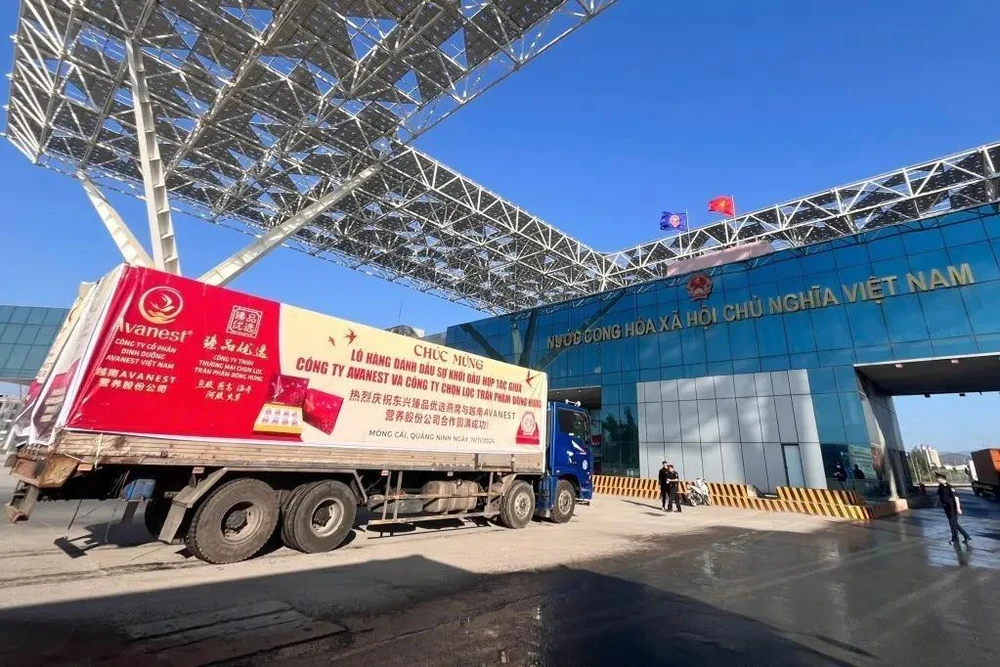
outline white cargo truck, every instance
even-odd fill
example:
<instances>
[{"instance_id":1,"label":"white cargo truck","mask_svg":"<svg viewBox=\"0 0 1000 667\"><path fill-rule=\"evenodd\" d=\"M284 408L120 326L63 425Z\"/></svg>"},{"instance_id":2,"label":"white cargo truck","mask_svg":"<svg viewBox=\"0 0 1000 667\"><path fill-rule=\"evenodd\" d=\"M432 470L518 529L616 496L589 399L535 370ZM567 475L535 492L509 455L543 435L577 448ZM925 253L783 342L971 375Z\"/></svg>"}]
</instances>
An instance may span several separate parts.
<instances>
[{"instance_id":1,"label":"white cargo truck","mask_svg":"<svg viewBox=\"0 0 1000 667\"><path fill-rule=\"evenodd\" d=\"M6 510L12 521L27 519L38 500L148 497L145 513L147 528L163 542L182 538L193 554L212 563L235 562L255 555L276 532L287 546L310 553L339 547L353 527L359 505L371 510L371 526L439 517L487 517L511 528L523 528L536 516L568 522L578 501L591 499L590 417L578 405L548 403L545 374L151 269L122 266L81 293L29 395L25 410L15 420L8 463L19 484Z\"/></svg>"}]
</instances>

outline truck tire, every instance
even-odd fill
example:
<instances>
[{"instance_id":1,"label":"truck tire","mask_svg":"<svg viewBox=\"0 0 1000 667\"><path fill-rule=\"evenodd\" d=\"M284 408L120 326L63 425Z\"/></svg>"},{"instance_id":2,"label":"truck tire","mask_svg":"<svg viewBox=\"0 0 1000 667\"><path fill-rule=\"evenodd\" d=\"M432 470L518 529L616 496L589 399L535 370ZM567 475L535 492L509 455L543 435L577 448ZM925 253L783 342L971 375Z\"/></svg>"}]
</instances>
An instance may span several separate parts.
<instances>
[{"instance_id":1,"label":"truck tire","mask_svg":"<svg viewBox=\"0 0 1000 667\"><path fill-rule=\"evenodd\" d=\"M555 499L551 512L551 520L558 524L566 523L572 518L575 508L576 496L576 492L571 482L564 480L560 480L556 486Z\"/></svg>"},{"instance_id":2,"label":"truck tire","mask_svg":"<svg viewBox=\"0 0 1000 667\"><path fill-rule=\"evenodd\" d=\"M341 545L353 527L357 509L357 501L353 493L347 485L335 480L325 480L308 486L297 499L285 521L297 549L306 553L319 553L331 551Z\"/></svg>"},{"instance_id":3,"label":"truck tire","mask_svg":"<svg viewBox=\"0 0 1000 667\"><path fill-rule=\"evenodd\" d=\"M239 562L255 555L268 542L276 527L279 511L276 493L267 483L256 479L243 478L230 481L212 491L195 512L185 539L188 550L199 559L215 564Z\"/></svg>"},{"instance_id":4,"label":"truck tire","mask_svg":"<svg viewBox=\"0 0 1000 667\"><path fill-rule=\"evenodd\" d=\"M317 482L307 482L296 487L287 495L281 509L281 519L280 535L282 543L288 548L296 550L301 550L296 541L292 529L292 517L299 500L306 491Z\"/></svg>"},{"instance_id":5,"label":"truck tire","mask_svg":"<svg viewBox=\"0 0 1000 667\"><path fill-rule=\"evenodd\" d=\"M528 483L522 480L516 480L501 501L499 518L502 526L513 529L520 529L526 527L530 522L535 512L535 498L534 491Z\"/></svg>"}]
</instances>

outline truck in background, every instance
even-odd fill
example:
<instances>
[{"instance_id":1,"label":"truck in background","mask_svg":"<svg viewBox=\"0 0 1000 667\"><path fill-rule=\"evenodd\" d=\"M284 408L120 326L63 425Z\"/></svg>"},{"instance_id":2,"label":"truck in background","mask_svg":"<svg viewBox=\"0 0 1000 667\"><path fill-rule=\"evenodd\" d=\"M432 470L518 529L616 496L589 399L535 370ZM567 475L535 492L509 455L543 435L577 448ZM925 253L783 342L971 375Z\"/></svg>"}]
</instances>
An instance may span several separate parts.
<instances>
[{"instance_id":1,"label":"truck in background","mask_svg":"<svg viewBox=\"0 0 1000 667\"><path fill-rule=\"evenodd\" d=\"M1000 449L993 448L975 451L971 453L971 459L969 466L972 488L975 495L994 499L1000 498Z\"/></svg>"},{"instance_id":2,"label":"truck in background","mask_svg":"<svg viewBox=\"0 0 1000 667\"><path fill-rule=\"evenodd\" d=\"M487 518L510 528L524 528L536 515L563 524L572 518L577 502L591 500L590 415L577 404L548 402L546 374L150 269L122 266L82 293L14 424L8 465L19 483L6 511L11 521L27 520L38 500L146 497L145 522L152 535L167 543L180 538L195 556L212 563L236 562L254 556L277 531L287 546L310 554L338 548L354 526L358 507L369 509L368 527L438 518Z\"/></svg>"}]
</instances>

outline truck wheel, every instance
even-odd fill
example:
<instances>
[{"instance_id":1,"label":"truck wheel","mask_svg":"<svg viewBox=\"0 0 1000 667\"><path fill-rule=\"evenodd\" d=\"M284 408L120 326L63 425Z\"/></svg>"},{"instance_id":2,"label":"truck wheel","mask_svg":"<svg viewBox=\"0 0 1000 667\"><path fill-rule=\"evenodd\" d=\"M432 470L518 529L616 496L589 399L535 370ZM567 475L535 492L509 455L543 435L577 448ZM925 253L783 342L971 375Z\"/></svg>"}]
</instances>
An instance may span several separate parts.
<instances>
[{"instance_id":1,"label":"truck wheel","mask_svg":"<svg viewBox=\"0 0 1000 667\"><path fill-rule=\"evenodd\" d=\"M560 480L556 487L555 498L555 502L551 512L551 517L552 521L559 524L568 522L572 518L575 508L576 494L573 486L568 480Z\"/></svg>"},{"instance_id":2,"label":"truck wheel","mask_svg":"<svg viewBox=\"0 0 1000 667\"><path fill-rule=\"evenodd\" d=\"M353 527L356 514L357 502L353 492L342 482L331 480L326 480L311 485L300 495L286 520L293 540L297 548L306 553L318 553L330 551L341 545Z\"/></svg>"},{"instance_id":3,"label":"truck wheel","mask_svg":"<svg viewBox=\"0 0 1000 667\"><path fill-rule=\"evenodd\" d=\"M154 539L158 539L161 531L164 525L171 506L171 500L163 498L154 498L147 501L144 511L144 524L150 534Z\"/></svg>"},{"instance_id":4,"label":"truck wheel","mask_svg":"<svg viewBox=\"0 0 1000 667\"><path fill-rule=\"evenodd\" d=\"M272 487L260 480L244 478L231 481L214 490L199 506L192 519L185 541L187 547L196 557L214 564L232 563L244 560L254 555L266 544L276 527L279 510L276 495Z\"/></svg>"},{"instance_id":5,"label":"truck wheel","mask_svg":"<svg viewBox=\"0 0 1000 667\"><path fill-rule=\"evenodd\" d=\"M505 496L501 499L500 516L500 523L507 528L518 529L526 527L530 522L534 514L535 506L535 496L533 490L529 484L522 480L516 480Z\"/></svg>"},{"instance_id":6,"label":"truck wheel","mask_svg":"<svg viewBox=\"0 0 1000 667\"><path fill-rule=\"evenodd\" d=\"M309 488L316 484L316 482L307 482L296 487L286 498L281 509L281 522L280 535L282 543L289 548L296 550L301 550L295 539L292 529L293 523L292 517L300 499Z\"/></svg>"}]
</instances>

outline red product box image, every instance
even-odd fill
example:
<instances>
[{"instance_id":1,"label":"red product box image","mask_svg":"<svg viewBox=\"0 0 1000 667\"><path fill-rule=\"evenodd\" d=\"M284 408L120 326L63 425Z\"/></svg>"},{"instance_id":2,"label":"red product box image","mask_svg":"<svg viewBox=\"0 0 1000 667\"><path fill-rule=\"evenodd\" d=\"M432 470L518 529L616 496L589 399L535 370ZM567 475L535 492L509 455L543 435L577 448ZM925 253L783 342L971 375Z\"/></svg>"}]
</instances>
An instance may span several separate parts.
<instances>
[{"instance_id":1,"label":"red product box image","mask_svg":"<svg viewBox=\"0 0 1000 667\"><path fill-rule=\"evenodd\" d=\"M344 399L338 396L314 389L307 389L305 395L305 401L303 407L303 418L306 423L329 435L334 430Z\"/></svg>"},{"instance_id":2,"label":"red product box image","mask_svg":"<svg viewBox=\"0 0 1000 667\"><path fill-rule=\"evenodd\" d=\"M515 439L516 443L522 445L536 445L540 444L540 432L535 415L531 412L527 412L523 414Z\"/></svg>"},{"instance_id":3,"label":"red product box image","mask_svg":"<svg viewBox=\"0 0 1000 667\"><path fill-rule=\"evenodd\" d=\"M278 373L274 376L268 388L267 402L289 406L300 407L304 405L309 382L308 378L297 377Z\"/></svg>"}]
</instances>

